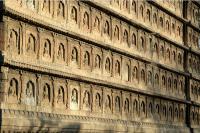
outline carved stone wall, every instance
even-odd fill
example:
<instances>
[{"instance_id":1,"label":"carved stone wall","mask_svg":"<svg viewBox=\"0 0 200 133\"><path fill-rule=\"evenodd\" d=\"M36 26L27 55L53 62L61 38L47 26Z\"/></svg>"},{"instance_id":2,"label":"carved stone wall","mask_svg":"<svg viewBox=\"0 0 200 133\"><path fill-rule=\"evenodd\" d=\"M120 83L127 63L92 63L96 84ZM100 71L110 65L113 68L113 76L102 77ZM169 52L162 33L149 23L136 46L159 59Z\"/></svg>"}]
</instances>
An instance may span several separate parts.
<instances>
[{"instance_id":1,"label":"carved stone wall","mask_svg":"<svg viewBox=\"0 0 200 133\"><path fill-rule=\"evenodd\" d=\"M1 120L0 124L2 132L142 132L155 133L200 132L199 123L200 94L199 43L199 12L200 4L196 1L154 0L156 1L138 0L95 0L91 1L69 0L59 0L55 1L49 0L8 0L0 2L0 99L0 112Z\"/></svg>"}]
</instances>

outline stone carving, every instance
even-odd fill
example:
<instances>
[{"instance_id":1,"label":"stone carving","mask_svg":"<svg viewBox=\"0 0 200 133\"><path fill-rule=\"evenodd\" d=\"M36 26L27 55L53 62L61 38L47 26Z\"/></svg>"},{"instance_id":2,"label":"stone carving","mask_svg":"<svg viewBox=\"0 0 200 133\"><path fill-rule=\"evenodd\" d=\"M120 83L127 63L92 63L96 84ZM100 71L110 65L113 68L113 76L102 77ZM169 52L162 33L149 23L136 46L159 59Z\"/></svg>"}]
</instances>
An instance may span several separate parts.
<instances>
[{"instance_id":1,"label":"stone carving","mask_svg":"<svg viewBox=\"0 0 200 133\"><path fill-rule=\"evenodd\" d=\"M120 62L117 60L115 64L115 72L119 77L120 73Z\"/></svg>"},{"instance_id":2,"label":"stone carving","mask_svg":"<svg viewBox=\"0 0 200 133\"><path fill-rule=\"evenodd\" d=\"M13 29L11 29L10 32L9 36L9 40L8 49L11 50L12 48L17 51L18 55L20 51L19 40L19 36L18 32Z\"/></svg>"},{"instance_id":3,"label":"stone carving","mask_svg":"<svg viewBox=\"0 0 200 133\"><path fill-rule=\"evenodd\" d=\"M36 0L27 0L26 3L28 8L33 10L34 9L35 9L36 2L34 1Z\"/></svg>"},{"instance_id":4,"label":"stone carving","mask_svg":"<svg viewBox=\"0 0 200 133\"><path fill-rule=\"evenodd\" d=\"M50 102L50 86L46 83L43 87L42 100L43 104L49 104Z\"/></svg>"},{"instance_id":5,"label":"stone carving","mask_svg":"<svg viewBox=\"0 0 200 133\"><path fill-rule=\"evenodd\" d=\"M51 11L51 9L50 4L51 4L50 0L43 0L43 3L42 10L48 13L52 12Z\"/></svg>"},{"instance_id":6,"label":"stone carving","mask_svg":"<svg viewBox=\"0 0 200 133\"><path fill-rule=\"evenodd\" d=\"M89 16L87 12L85 12L83 18L83 26L85 29L89 29Z\"/></svg>"},{"instance_id":7,"label":"stone carving","mask_svg":"<svg viewBox=\"0 0 200 133\"><path fill-rule=\"evenodd\" d=\"M65 54L64 45L61 43L60 43L58 48L57 59L60 60L64 61L65 59Z\"/></svg>"},{"instance_id":8,"label":"stone carving","mask_svg":"<svg viewBox=\"0 0 200 133\"><path fill-rule=\"evenodd\" d=\"M146 109L144 101L142 101L140 107L140 109L142 113L142 115L144 115L146 111Z\"/></svg>"},{"instance_id":9,"label":"stone carving","mask_svg":"<svg viewBox=\"0 0 200 133\"><path fill-rule=\"evenodd\" d=\"M44 45L43 56L47 58L50 58L51 56L51 44L49 40L47 40L49 39L45 40Z\"/></svg>"},{"instance_id":10,"label":"stone carving","mask_svg":"<svg viewBox=\"0 0 200 133\"><path fill-rule=\"evenodd\" d=\"M115 110L116 112L120 112L120 100L119 96L116 96L115 101Z\"/></svg>"},{"instance_id":11,"label":"stone carving","mask_svg":"<svg viewBox=\"0 0 200 133\"><path fill-rule=\"evenodd\" d=\"M70 16L72 21L77 24L77 9L74 7L72 7Z\"/></svg>"},{"instance_id":12,"label":"stone carving","mask_svg":"<svg viewBox=\"0 0 200 133\"><path fill-rule=\"evenodd\" d=\"M132 37L132 45L135 46L136 46L136 36L133 32Z\"/></svg>"},{"instance_id":13,"label":"stone carving","mask_svg":"<svg viewBox=\"0 0 200 133\"><path fill-rule=\"evenodd\" d=\"M72 58L71 56L72 62L73 62L77 63L78 61L78 52L76 48L74 47L72 50Z\"/></svg>"},{"instance_id":14,"label":"stone carving","mask_svg":"<svg viewBox=\"0 0 200 133\"><path fill-rule=\"evenodd\" d=\"M133 105L133 111L134 115L137 115L138 113L138 101L136 100L134 100Z\"/></svg>"},{"instance_id":15,"label":"stone carving","mask_svg":"<svg viewBox=\"0 0 200 133\"><path fill-rule=\"evenodd\" d=\"M147 9L146 17L149 22L151 21L151 14L149 9Z\"/></svg>"},{"instance_id":16,"label":"stone carving","mask_svg":"<svg viewBox=\"0 0 200 133\"><path fill-rule=\"evenodd\" d=\"M123 38L123 42L127 44L128 44L128 34L127 30L124 30Z\"/></svg>"},{"instance_id":17,"label":"stone carving","mask_svg":"<svg viewBox=\"0 0 200 133\"><path fill-rule=\"evenodd\" d=\"M161 46L161 51L160 49L161 52L160 53L163 58L164 56L164 48L165 47Z\"/></svg>"},{"instance_id":18,"label":"stone carving","mask_svg":"<svg viewBox=\"0 0 200 133\"><path fill-rule=\"evenodd\" d=\"M100 21L98 17L96 15L94 22L94 30L99 31L100 31Z\"/></svg>"},{"instance_id":19,"label":"stone carving","mask_svg":"<svg viewBox=\"0 0 200 133\"><path fill-rule=\"evenodd\" d=\"M119 29L117 25L116 24L114 32L114 36L115 40L119 40Z\"/></svg>"},{"instance_id":20,"label":"stone carving","mask_svg":"<svg viewBox=\"0 0 200 133\"><path fill-rule=\"evenodd\" d=\"M148 83L151 84L152 84L152 74L149 70L148 75Z\"/></svg>"},{"instance_id":21,"label":"stone carving","mask_svg":"<svg viewBox=\"0 0 200 133\"><path fill-rule=\"evenodd\" d=\"M104 32L103 33L108 36L109 36L110 33L109 28L109 22L107 20L104 25L104 31L103 29Z\"/></svg>"},{"instance_id":22,"label":"stone carving","mask_svg":"<svg viewBox=\"0 0 200 133\"><path fill-rule=\"evenodd\" d=\"M135 0L132 0L132 5L131 6L132 12L133 10L136 15L137 7L136 9L136 4Z\"/></svg>"},{"instance_id":23,"label":"stone carving","mask_svg":"<svg viewBox=\"0 0 200 133\"><path fill-rule=\"evenodd\" d=\"M57 14L58 17L63 17L64 19L65 15L65 8L64 10L65 7L63 2L61 0L58 5Z\"/></svg>"},{"instance_id":24,"label":"stone carving","mask_svg":"<svg viewBox=\"0 0 200 133\"><path fill-rule=\"evenodd\" d=\"M120 2L119 4L120 0L114 0L114 3L118 5L119 6Z\"/></svg>"},{"instance_id":25,"label":"stone carving","mask_svg":"<svg viewBox=\"0 0 200 133\"><path fill-rule=\"evenodd\" d=\"M125 77L125 81L130 81L130 74L129 76L130 72L130 66L127 64L126 63L124 76Z\"/></svg>"},{"instance_id":26,"label":"stone carving","mask_svg":"<svg viewBox=\"0 0 200 133\"><path fill-rule=\"evenodd\" d=\"M99 55L96 55L95 60L95 68L96 68L100 69L101 67L101 59Z\"/></svg>"},{"instance_id":27,"label":"stone carving","mask_svg":"<svg viewBox=\"0 0 200 133\"><path fill-rule=\"evenodd\" d=\"M124 111L125 113L129 113L129 101L127 97L124 103Z\"/></svg>"},{"instance_id":28,"label":"stone carving","mask_svg":"<svg viewBox=\"0 0 200 133\"><path fill-rule=\"evenodd\" d=\"M27 45L27 52L30 53L34 53L35 51L35 45L36 41L35 43L35 37L31 34L29 34Z\"/></svg>"},{"instance_id":29,"label":"stone carving","mask_svg":"<svg viewBox=\"0 0 200 133\"><path fill-rule=\"evenodd\" d=\"M123 8L128 9L129 4L129 0L123 0Z\"/></svg>"},{"instance_id":30,"label":"stone carving","mask_svg":"<svg viewBox=\"0 0 200 133\"><path fill-rule=\"evenodd\" d=\"M159 85L159 78L158 74L155 74L155 85Z\"/></svg>"},{"instance_id":31,"label":"stone carving","mask_svg":"<svg viewBox=\"0 0 200 133\"><path fill-rule=\"evenodd\" d=\"M88 51L86 51L84 55L84 60L83 61L85 66L89 66L90 64L90 55Z\"/></svg>"},{"instance_id":32,"label":"stone carving","mask_svg":"<svg viewBox=\"0 0 200 133\"><path fill-rule=\"evenodd\" d=\"M135 66L133 70L132 75L133 79L138 79L138 70L136 66Z\"/></svg>"},{"instance_id":33,"label":"stone carving","mask_svg":"<svg viewBox=\"0 0 200 133\"><path fill-rule=\"evenodd\" d=\"M101 108L101 97L99 93L96 93L95 100L95 106L97 109Z\"/></svg>"},{"instance_id":34,"label":"stone carving","mask_svg":"<svg viewBox=\"0 0 200 133\"><path fill-rule=\"evenodd\" d=\"M142 37L140 37L141 46L141 50L144 50L145 45L144 42L144 38Z\"/></svg>"},{"instance_id":35,"label":"stone carving","mask_svg":"<svg viewBox=\"0 0 200 133\"><path fill-rule=\"evenodd\" d=\"M84 92L83 103L83 108L88 108L86 109L90 108L90 94L87 90Z\"/></svg>"},{"instance_id":36,"label":"stone carving","mask_svg":"<svg viewBox=\"0 0 200 133\"><path fill-rule=\"evenodd\" d=\"M9 87L8 90L8 97L10 101L15 102L17 101L14 101L18 99L18 88L19 90L18 81L14 78L13 77L10 81Z\"/></svg>"},{"instance_id":37,"label":"stone carving","mask_svg":"<svg viewBox=\"0 0 200 133\"><path fill-rule=\"evenodd\" d=\"M73 109L77 109L78 105L78 92L75 88L72 90L71 97L71 108Z\"/></svg>"},{"instance_id":38,"label":"stone carving","mask_svg":"<svg viewBox=\"0 0 200 133\"><path fill-rule=\"evenodd\" d=\"M109 95L106 96L105 105L105 110L110 111L111 111L111 99Z\"/></svg>"},{"instance_id":39,"label":"stone carving","mask_svg":"<svg viewBox=\"0 0 200 133\"><path fill-rule=\"evenodd\" d=\"M111 68L110 70L111 66L111 63L109 58L106 58L105 68L106 72L110 73L110 72Z\"/></svg>"},{"instance_id":40,"label":"stone carving","mask_svg":"<svg viewBox=\"0 0 200 133\"><path fill-rule=\"evenodd\" d=\"M61 86L60 86L57 93L57 104L61 105L64 104L64 88Z\"/></svg>"},{"instance_id":41,"label":"stone carving","mask_svg":"<svg viewBox=\"0 0 200 133\"><path fill-rule=\"evenodd\" d=\"M141 71L141 79L144 83L145 81L145 72L143 68Z\"/></svg>"},{"instance_id":42,"label":"stone carving","mask_svg":"<svg viewBox=\"0 0 200 133\"><path fill-rule=\"evenodd\" d=\"M34 106L35 104L35 87L33 82L32 81L28 81L26 85L26 89L25 94L24 102L26 105L30 105Z\"/></svg>"}]
</instances>

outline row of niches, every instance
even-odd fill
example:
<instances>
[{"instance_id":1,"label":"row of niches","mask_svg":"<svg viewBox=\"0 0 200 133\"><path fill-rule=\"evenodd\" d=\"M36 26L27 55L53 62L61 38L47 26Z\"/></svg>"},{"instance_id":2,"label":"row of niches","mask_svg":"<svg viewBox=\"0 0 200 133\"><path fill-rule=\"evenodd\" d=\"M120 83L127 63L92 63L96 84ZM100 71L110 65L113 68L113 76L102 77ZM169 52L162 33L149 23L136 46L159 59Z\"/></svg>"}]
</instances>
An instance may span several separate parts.
<instances>
[{"instance_id":1,"label":"row of niches","mask_svg":"<svg viewBox=\"0 0 200 133\"><path fill-rule=\"evenodd\" d=\"M125 56L116 52L102 48L74 39L47 31L43 29L36 30L36 28L29 26L22 30L12 23L13 27L8 30L8 38L6 43L5 52L5 57L19 62L23 61L24 62L42 66L43 68L47 68L46 64L48 64L48 68L59 70L76 74L102 80L111 82L116 83L120 83L124 85L128 85L131 87L135 87L146 90L155 91L165 95L168 94L175 97L180 96L179 98L185 98L184 88L185 80L185 76L165 70L139 60L132 57ZM171 50L171 48L169 52L167 49L163 50L166 51L164 57L170 57L170 60L175 55ZM176 54L176 58L178 58L182 65L183 59L183 53ZM74 69L74 72L69 70ZM177 66L177 68L183 68L178 66ZM22 33L20 31L26 31ZM24 35L22 34L27 33Z\"/></svg>"},{"instance_id":2,"label":"row of niches","mask_svg":"<svg viewBox=\"0 0 200 133\"><path fill-rule=\"evenodd\" d=\"M174 13L179 16L183 17L183 11L182 13L183 9L183 1L181 0L176 1L178 0L156 0L154 1L168 10L172 11Z\"/></svg>"},{"instance_id":3,"label":"row of niches","mask_svg":"<svg viewBox=\"0 0 200 133\"><path fill-rule=\"evenodd\" d=\"M199 77L200 71L200 63L199 65L200 60L199 56L191 53L188 53L188 63L187 61L188 65L188 71L197 77Z\"/></svg>"},{"instance_id":4,"label":"row of niches","mask_svg":"<svg viewBox=\"0 0 200 133\"><path fill-rule=\"evenodd\" d=\"M191 95L190 96L191 100L196 102L199 103L200 103L200 81L194 80L195 79L190 79L190 93Z\"/></svg>"},{"instance_id":5,"label":"row of niches","mask_svg":"<svg viewBox=\"0 0 200 133\"><path fill-rule=\"evenodd\" d=\"M22 6L23 8L19 8L11 2L6 5L10 6L16 10L20 10L19 12L29 15L31 12L33 18L43 18L41 20L59 27L92 37L95 39L108 42L113 40L117 41L114 43L121 43L121 40L127 40L127 42L130 46L131 43L129 38L131 38L131 27L133 26L105 12L103 12L88 5L83 2L78 1L74 0L68 1L49 1L44 2L35 0L30 3L26 4L25 1L22 1ZM128 17L131 19L147 26L149 26L153 29L159 29L153 32L159 32L171 39L182 44L183 40L183 24L179 21L154 7L147 2L142 2L136 1L138 6L135 7L135 11L138 11L136 17ZM33 11L28 5L32 3L35 7ZM25 7L31 10L24 10ZM134 15L134 13L130 13L130 15ZM110 6L109 3L105 5Z\"/></svg>"},{"instance_id":6,"label":"row of niches","mask_svg":"<svg viewBox=\"0 0 200 133\"><path fill-rule=\"evenodd\" d=\"M180 43L184 42L183 41L183 25L180 21L164 12L151 4L148 1L144 0L145 1L137 0L125 0L121 1L121 6L118 5L118 0L113 0L113 2L111 2L111 6L108 4L107 3L106 5L107 1L103 1L106 2L104 5L105 6L114 10L118 12L119 14L124 15L129 19L136 22L148 27L150 27L152 31L159 33L173 40L175 40ZM101 1L97 0L93 0L101 3L103 2Z\"/></svg>"},{"instance_id":7,"label":"row of niches","mask_svg":"<svg viewBox=\"0 0 200 133\"><path fill-rule=\"evenodd\" d=\"M4 103L10 107L17 104L25 107L32 106L32 111L34 110L34 106L39 110L45 108L47 109L54 108L61 112L65 110L68 115L74 111L79 115L93 116L93 112L94 113L98 114L97 117L113 118L120 119L131 120L150 121L155 123L159 122L166 122L172 124L184 124L185 122L186 108L185 104L148 96L143 95L126 91L123 91L116 88L110 88L87 83L70 80L64 78L52 77L48 75L39 75L31 73L25 72L21 72L19 75L19 72L14 70L9 70L8 75L8 79L3 83L5 87L5 99Z\"/></svg>"},{"instance_id":8,"label":"row of niches","mask_svg":"<svg viewBox=\"0 0 200 133\"><path fill-rule=\"evenodd\" d=\"M200 123L200 110L199 106L191 106L190 109L190 120L192 127L196 127L195 126L199 127Z\"/></svg>"},{"instance_id":9,"label":"row of niches","mask_svg":"<svg viewBox=\"0 0 200 133\"><path fill-rule=\"evenodd\" d=\"M199 13L200 8L191 1L188 1L187 10L187 19L194 25L199 28L200 27L199 18L200 18L199 15L200 11Z\"/></svg>"},{"instance_id":10,"label":"row of niches","mask_svg":"<svg viewBox=\"0 0 200 133\"><path fill-rule=\"evenodd\" d=\"M196 31L192 28L188 26L187 29L187 45L193 49L195 50L199 50L200 48L200 33Z\"/></svg>"},{"instance_id":11,"label":"row of niches","mask_svg":"<svg viewBox=\"0 0 200 133\"><path fill-rule=\"evenodd\" d=\"M111 44L112 48L116 48L120 50L129 52L129 54L138 55L142 57L146 57L146 59L149 59L157 63L158 63L169 66L169 67L181 70L183 71L184 62L183 60L184 54L184 50L178 47L177 47L170 43L158 38L154 36L151 36L145 32L132 28L131 35L132 36L128 36L130 35L126 30L122 33L120 34L124 34L122 38L118 44L115 39ZM43 45L42 38L48 40L52 48L50 50L52 53L50 53L53 57L53 51L54 50L55 53L57 49L53 49L54 45L55 44L57 43L52 40L56 40L49 34L53 33L48 31L42 32L38 31L38 28L30 26L27 23L26 26L20 26L20 23L17 22L13 20L8 20L8 47L12 50L16 49L17 46L18 52L16 53L20 53L20 48L21 50L22 51L29 51L30 49L30 45L32 45L32 49L36 52L38 53L39 47L40 46L35 46L40 44ZM25 30L27 34L25 34L21 31ZM25 45L26 50L22 50L22 49ZM42 34L47 34L48 36L44 35ZM64 36L60 38L66 38ZM114 47L112 44L115 44ZM112 34L116 34L115 32ZM99 45L103 45L105 44L101 44ZM119 36L119 31L118 34ZM60 41L59 39L58 42Z\"/></svg>"}]
</instances>

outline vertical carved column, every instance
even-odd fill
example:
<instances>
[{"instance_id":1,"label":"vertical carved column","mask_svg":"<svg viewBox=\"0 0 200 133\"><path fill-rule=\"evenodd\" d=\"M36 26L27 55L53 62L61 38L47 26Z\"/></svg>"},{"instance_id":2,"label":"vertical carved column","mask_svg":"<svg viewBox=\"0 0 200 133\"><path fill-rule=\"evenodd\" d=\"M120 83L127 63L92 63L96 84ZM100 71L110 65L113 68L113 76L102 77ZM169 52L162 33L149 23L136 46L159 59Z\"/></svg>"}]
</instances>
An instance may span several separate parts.
<instances>
[{"instance_id":1,"label":"vertical carved column","mask_svg":"<svg viewBox=\"0 0 200 133\"><path fill-rule=\"evenodd\" d=\"M42 75L38 74L36 76L36 89L37 87L36 92L36 103L37 105L41 105L41 98L39 92L40 94L41 88L41 76Z\"/></svg>"},{"instance_id":2,"label":"vertical carved column","mask_svg":"<svg viewBox=\"0 0 200 133\"><path fill-rule=\"evenodd\" d=\"M1 67L0 78L0 102L2 103L6 101L6 88L8 88L8 70L10 70L6 67L1 66L3 67Z\"/></svg>"}]
</instances>

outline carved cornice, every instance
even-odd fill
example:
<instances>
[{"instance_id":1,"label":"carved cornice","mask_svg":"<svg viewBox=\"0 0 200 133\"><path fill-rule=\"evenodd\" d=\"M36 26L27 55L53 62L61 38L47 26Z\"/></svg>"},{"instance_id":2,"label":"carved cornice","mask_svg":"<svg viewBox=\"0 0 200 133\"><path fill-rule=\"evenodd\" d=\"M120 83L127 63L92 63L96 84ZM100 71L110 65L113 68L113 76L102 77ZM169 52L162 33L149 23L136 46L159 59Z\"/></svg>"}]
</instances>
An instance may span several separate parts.
<instances>
[{"instance_id":1,"label":"carved cornice","mask_svg":"<svg viewBox=\"0 0 200 133\"><path fill-rule=\"evenodd\" d=\"M83 122L98 122L106 124L110 124L127 126L132 127L136 126L138 127L142 127L157 126L160 128L168 128L177 129L184 128L185 125L181 124L176 124L161 122L156 121L155 123L151 122L142 122L126 120L112 119L106 118L102 118L87 116L69 115L60 114L52 113L39 112L27 111L19 110L5 109L1 109L1 115L4 116L2 120L11 118L12 119L16 117L17 118L22 117L20 116L25 117L28 119L37 119L51 121L55 120L58 121L58 120L63 122L64 124L66 119L66 121L72 121L76 122L77 120L80 124Z\"/></svg>"}]
</instances>

